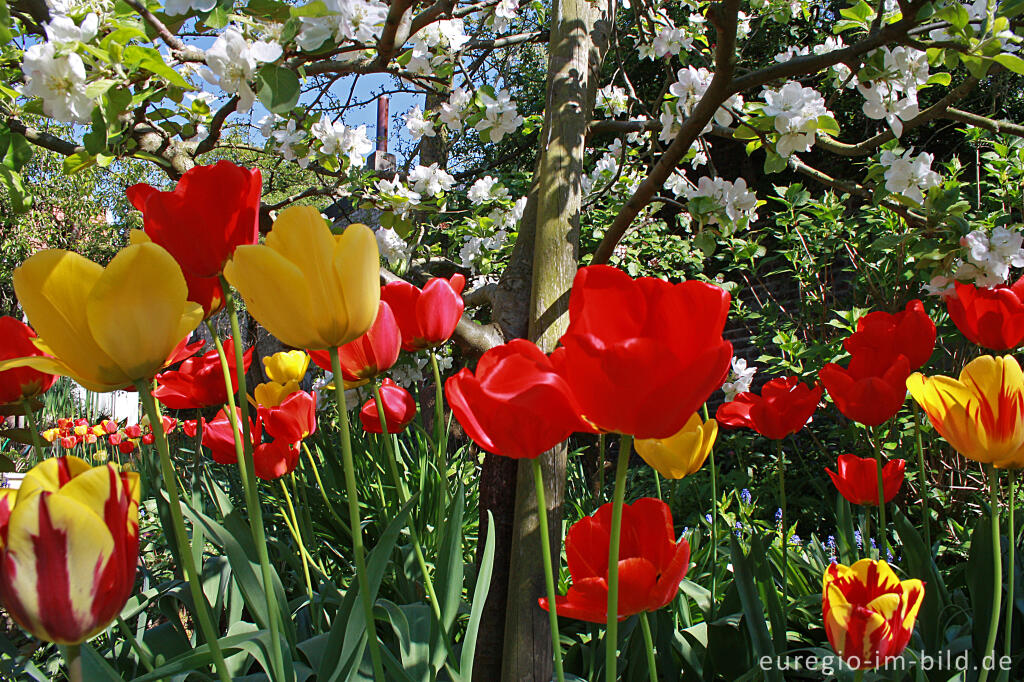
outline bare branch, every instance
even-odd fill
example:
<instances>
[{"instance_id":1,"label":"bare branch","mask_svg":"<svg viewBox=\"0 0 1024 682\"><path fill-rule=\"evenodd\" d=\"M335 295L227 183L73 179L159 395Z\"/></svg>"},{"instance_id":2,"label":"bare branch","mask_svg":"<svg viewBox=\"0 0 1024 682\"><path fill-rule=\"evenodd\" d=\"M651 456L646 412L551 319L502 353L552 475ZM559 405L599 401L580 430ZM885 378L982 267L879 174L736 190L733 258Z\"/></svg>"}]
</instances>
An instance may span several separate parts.
<instances>
[{"instance_id":1,"label":"bare branch","mask_svg":"<svg viewBox=\"0 0 1024 682\"><path fill-rule=\"evenodd\" d=\"M4 121L10 130L25 137L28 141L38 146L65 156L70 156L85 149L81 147L49 133L40 131L35 128L28 126L21 120L13 117L9 117Z\"/></svg>"},{"instance_id":2,"label":"bare branch","mask_svg":"<svg viewBox=\"0 0 1024 682\"><path fill-rule=\"evenodd\" d=\"M154 28L161 39L171 50L173 56L181 62L201 62L206 60L202 49L187 45L178 37L168 29L166 25L147 8L137 0L125 0L126 4L134 10L149 24Z\"/></svg>"},{"instance_id":3,"label":"bare branch","mask_svg":"<svg viewBox=\"0 0 1024 682\"><path fill-rule=\"evenodd\" d=\"M951 120L981 128L999 134L1008 134L1020 137L1024 137L1024 126L1004 121L996 120L969 112L953 108L949 108L940 116L944 119Z\"/></svg>"},{"instance_id":4,"label":"bare branch","mask_svg":"<svg viewBox=\"0 0 1024 682\"><path fill-rule=\"evenodd\" d=\"M198 143L194 153L196 157L213 149L219 140L221 130L228 116L235 111L240 99L238 95L234 95L212 117L207 136L203 140Z\"/></svg>"},{"instance_id":5,"label":"bare branch","mask_svg":"<svg viewBox=\"0 0 1024 682\"><path fill-rule=\"evenodd\" d=\"M377 51L376 66L385 67L394 55L397 48L404 44L408 37L408 32L398 40L396 39L403 17L408 9L413 5L413 0L392 0L385 22L381 36L377 44Z\"/></svg>"},{"instance_id":6,"label":"bare branch","mask_svg":"<svg viewBox=\"0 0 1024 682\"><path fill-rule=\"evenodd\" d=\"M534 31L498 37L492 40L472 40L465 44L462 50L483 50L498 49L514 45L531 42L547 42L549 39L549 31Z\"/></svg>"}]
</instances>

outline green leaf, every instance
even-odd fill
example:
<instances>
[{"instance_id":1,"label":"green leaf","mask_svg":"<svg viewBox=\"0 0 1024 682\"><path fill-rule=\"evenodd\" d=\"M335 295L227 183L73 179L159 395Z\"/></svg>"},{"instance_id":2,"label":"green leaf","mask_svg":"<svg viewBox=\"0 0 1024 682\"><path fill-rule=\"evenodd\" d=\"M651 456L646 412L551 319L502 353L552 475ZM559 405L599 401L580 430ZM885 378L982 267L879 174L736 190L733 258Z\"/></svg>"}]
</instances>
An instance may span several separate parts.
<instances>
[{"instance_id":1,"label":"green leaf","mask_svg":"<svg viewBox=\"0 0 1024 682\"><path fill-rule=\"evenodd\" d=\"M81 171L95 164L95 158L85 150L81 150L63 159L63 169L66 174L73 174Z\"/></svg>"},{"instance_id":2,"label":"green leaf","mask_svg":"<svg viewBox=\"0 0 1024 682\"><path fill-rule=\"evenodd\" d=\"M473 594L471 611L465 634L462 641L462 651L460 665L460 670L464 676L473 669L474 659L479 628L483 613L483 608L488 596L494 560L495 541L494 522L491 511L487 510L488 519L486 540Z\"/></svg>"},{"instance_id":3,"label":"green leaf","mask_svg":"<svg viewBox=\"0 0 1024 682\"><path fill-rule=\"evenodd\" d=\"M11 170L17 172L32 158L33 152L32 146L22 134L10 132L5 126L0 126L0 164Z\"/></svg>"},{"instance_id":4,"label":"green leaf","mask_svg":"<svg viewBox=\"0 0 1024 682\"><path fill-rule=\"evenodd\" d=\"M123 678L89 643L85 642L81 644L81 657L83 678L95 682L120 682Z\"/></svg>"},{"instance_id":5,"label":"green leaf","mask_svg":"<svg viewBox=\"0 0 1024 682\"><path fill-rule=\"evenodd\" d=\"M165 63L159 51L154 48L148 48L137 45L129 45L124 51L123 58L126 65L133 66L144 69L164 78L172 84L181 88L190 90L194 88L176 71Z\"/></svg>"},{"instance_id":6,"label":"green leaf","mask_svg":"<svg viewBox=\"0 0 1024 682\"><path fill-rule=\"evenodd\" d=\"M8 43L12 37L10 30L11 22L7 0L0 0L0 43Z\"/></svg>"},{"instance_id":7,"label":"green leaf","mask_svg":"<svg viewBox=\"0 0 1024 682\"><path fill-rule=\"evenodd\" d=\"M758 592L753 581L750 556L744 554L735 536L730 533L731 560L734 568L735 584L738 592L743 613L743 618L753 646L754 658L759 660L762 656L769 655L773 652L773 643L767 628L763 605L759 599ZM765 555L761 554L758 558L763 560Z\"/></svg>"},{"instance_id":8,"label":"green leaf","mask_svg":"<svg viewBox=\"0 0 1024 682\"><path fill-rule=\"evenodd\" d=\"M1016 55L1007 53L1003 53L995 56L992 59L1011 71L1017 74L1024 74L1024 59Z\"/></svg>"},{"instance_id":9,"label":"green leaf","mask_svg":"<svg viewBox=\"0 0 1024 682\"><path fill-rule=\"evenodd\" d=\"M840 15L855 22L862 24L866 23L867 19L874 15L874 9L868 3L863 0L859 0L853 7L841 9Z\"/></svg>"},{"instance_id":10,"label":"green leaf","mask_svg":"<svg viewBox=\"0 0 1024 682\"><path fill-rule=\"evenodd\" d=\"M297 75L292 71L282 66L268 64L261 68L257 76L257 95L261 103L271 112L280 115L285 115L297 104L300 93L300 84Z\"/></svg>"}]
</instances>

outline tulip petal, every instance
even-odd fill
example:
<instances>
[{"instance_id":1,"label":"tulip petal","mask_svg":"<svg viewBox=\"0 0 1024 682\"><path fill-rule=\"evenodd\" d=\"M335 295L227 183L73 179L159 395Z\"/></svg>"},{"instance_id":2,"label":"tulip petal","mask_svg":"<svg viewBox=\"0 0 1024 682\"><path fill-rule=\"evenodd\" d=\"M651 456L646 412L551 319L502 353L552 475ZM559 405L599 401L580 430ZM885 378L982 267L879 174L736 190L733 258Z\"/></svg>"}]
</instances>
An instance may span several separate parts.
<instances>
[{"instance_id":1,"label":"tulip petal","mask_svg":"<svg viewBox=\"0 0 1024 682\"><path fill-rule=\"evenodd\" d=\"M13 274L13 282L18 299L36 332L62 361L67 370L61 374L69 374L95 385L104 385L104 374L110 369L116 369L115 363L101 348L93 337L89 324L86 303L94 286L104 272L101 266L73 252L53 249L39 252L27 259ZM47 371L36 365L30 365L42 371Z\"/></svg>"},{"instance_id":2,"label":"tulip petal","mask_svg":"<svg viewBox=\"0 0 1024 682\"><path fill-rule=\"evenodd\" d=\"M186 304L187 288L179 266L166 250L155 244L137 244L126 247L115 256L96 283L86 305L90 329L99 346L118 364L128 382L149 378L156 374L176 344L202 321L202 309L194 304Z\"/></svg>"},{"instance_id":3,"label":"tulip petal","mask_svg":"<svg viewBox=\"0 0 1024 682\"><path fill-rule=\"evenodd\" d=\"M317 333L306 275L293 263L272 248L260 245L247 245L236 248L232 259L224 268L224 276L241 294L250 313L272 334L287 345L301 348L324 349L330 345Z\"/></svg>"},{"instance_id":4,"label":"tulip petal","mask_svg":"<svg viewBox=\"0 0 1024 682\"><path fill-rule=\"evenodd\" d=\"M64 456L45 459L26 473L18 492L22 499L26 499L32 495L42 491L51 492L56 492L73 480L91 469L91 465L83 459L73 456Z\"/></svg>"},{"instance_id":5,"label":"tulip petal","mask_svg":"<svg viewBox=\"0 0 1024 682\"><path fill-rule=\"evenodd\" d=\"M343 294L343 301L346 312L347 326L345 339L337 341L334 345L342 345L360 336L368 330L377 316L380 299L380 269L378 245L373 231L365 225L358 223L349 226L337 240L333 254L333 266L340 285L338 292Z\"/></svg>"}]
</instances>

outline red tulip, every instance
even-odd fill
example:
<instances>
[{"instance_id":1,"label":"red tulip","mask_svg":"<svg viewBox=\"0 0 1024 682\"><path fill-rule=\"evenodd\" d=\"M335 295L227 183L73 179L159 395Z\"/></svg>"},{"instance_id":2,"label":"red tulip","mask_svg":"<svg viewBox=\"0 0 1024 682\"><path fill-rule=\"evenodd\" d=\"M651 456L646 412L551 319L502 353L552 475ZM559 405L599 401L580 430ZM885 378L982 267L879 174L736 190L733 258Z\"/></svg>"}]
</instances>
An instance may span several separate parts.
<instances>
[{"instance_id":1,"label":"red tulip","mask_svg":"<svg viewBox=\"0 0 1024 682\"><path fill-rule=\"evenodd\" d=\"M690 548L685 539L676 542L671 513L667 504L654 498L643 498L631 504L623 505L618 573L618 620L641 612L658 610L668 604L676 595L689 564ZM558 615L596 623L605 623L607 619L608 587L607 581L612 509L612 503L606 503L592 515L581 519L569 529L565 542L567 559L572 582L565 596L555 597ZM548 599L539 598L541 608L548 609Z\"/></svg>"},{"instance_id":2,"label":"red tulip","mask_svg":"<svg viewBox=\"0 0 1024 682\"><path fill-rule=\"evenodd\" d=\"M195 438L198 432L200 423L204 428L206 424L206 419L192 419L182 421L182 429L185 435L190 438Z\"/></svg>"},{"instance_id":3,"label":"red tulip","mask_svg":"<svg viewBox=\"0 0 1024 682\"><path fill-rule=\"evenodd\" d=\"M549 358L534 343L521 339L488 350L479 360L475 374L465 368L446 381L446 392L453 414L472 439L488 452L514 458L534 458L566 439L572 432L586 429L579 418L570 387L554 368Z\"/></svg>"},{"instance_id":4,"label":"red tulip","mask_svg":"<svg viewBox=\"0 0 1024 682\"><path fill-rule=\"evenodd\" d=\"M143 213L145 231L152 241L166 249L174 257L184 272L197 277L213 277L218 275L238 245L256 244L258 237L261 179L260 169L246 169L225 160L210 166L196 166L184 173L173 191L160 191L146 184L138 184L128 188L128 197L132 204Z\"/></svg>"},{"instance_id":5,"label":"red tulip","mask_svg":"<svg viewBox=\"0 0 1024 682\"><path fill-rule=\"evenodd\" d=\"M188 291L187 300L200 304L204 311L204 319L208 319L221 310L225 302L225 298L221 281L219 277L200 277L183 272Z\"/></svg>"},{"instance_id":6,"label":"red tulip","mask_svg":"<svg viewBox=\"0 0 1024 682\"><path fill-rule=\"evenodd\" d=\"M857 331L844 341L844 347L852 356L869 351L890 356L904 355L908 360L911 370L916 370L925 364L930 358L934 350L936 335L935 324L924 310L922 301L914 299L907 303L904 311L893 314L882 311L875 311L860 318L857 323Z\"/></svg>"},{"instance_id":7,"label":"red tulip","mask_svg":"<svg viewBox=\"0 0 1024 682\"><path fill-rule=\"evenodd\" d=\"M223 464L231 464L237 462L234 433L233 428L226 414L226 408L222 408L217 414L213 420L206 423L202 436L202 444L210 449L213 459L217 462ZM260 443L262 435L262 423L258 418L255 423L249 419L251 446ZM242 429L241 410L236 407L236 421Z\"/></svg>"},{"instance_id":8,"label":"red tulip","mask_svg":"<svg viewBox=\"0 0 1024 682\"><path fill-rule=\"evenodd\" d=\"M68 449L74 448L78 443L76 436L67 436L60 439L60 443L63 448Z\"/></svg>"},{"instance_id":9,"label":"red tulip","mask_svg":"<svg viewBox=\"0 0 1024 682\"><path fill-rule=\"evenodd\" d=\"M465 285L465 276L456 273L448 280L436 277L429 280L422 290L404 281L390 282L381 289L381 297L391 308L402 334L402 348L410 352L437 347L445 343L452 336L465 308L461 294Z\"/></svg>"},{"instance_id":10,"label":"red tulip","mask_svg":"<svg viewBox=\"0 0 1024 682\"><path fill-rule=\"evenodd\" d=\"M153 433L147 433L142 436L141 440L142 444L151 445L155 442L155 438Z\"/></svg>"},{"instance_id":11,"label":"red tulip","mask_svg":"<svg viewBox=\"0 0 1024 682\"><path fill-rule=\"evenodd\" d=\"M108 436L108 441L111 446L117 446L123 441L124 437L121 433L113 433Z\"/></svg>"},{"instance_id":12,"label":"red tulip","mask_svg":"<svg viewBox=\"0 0 1024 682\"><path fill-rule=\"evenodd\" d=\"M879 361L882 357L868 351L851 357L848 369L831 362L820 369L819 378L842 414L855 421L870 426L877 426L892 418L901 409L906 397L906 381L910 374L910 365L905 355L885 358L885 364Z\"/></svg>"},{"instance_id":13,"label":"red tulip","mask_svg":"<svg viewBox=\"0 0 1024 682\"><path fill-rule=\"evenodd\" d=\"M186 359L181 365L179 369L162 372L155 377L159 387L152 394L170 409L194 409L222 405L227 401L226 387L219 357L215 349L203 355ZM233 387L236 391L238 386L233 339L229 338L224 342L224 350L227 357ZM243 354L243 366L247 372L251 362L253 349L251 348Z\"/></svg>"},{"instance_id":14,"label":"red tulip","mask_svg":"<svg viewBox=\"0 0 1024 682\"><path fill-rule=\"evenodd\" d=\"M106 434L112 434L117 432L119 427L116 421L110 420L108 419L101 422L101 426L103 430Z\"/></svg>"},{"instance_id":15,"label":"red tulip","mask_svg":"<svg viewBox=\"0 0 1024 682\"><path fill-rule=\"evenodd\" d=\"M840 494L852 504L878 506L878 490L877 463L874 458L862 458L852 454L842 454L838 456L837 473L825 468ZM886 463L882 470L884 500L889 503L898 492L904 480L905 459L894 459Z\"/></svg>"},{"instance_id":16,"label":"red tulip","mask_svg":"<svg viewBox=\"0 0 1024 682\"><path fill-rule=\"evenodd\" d=\"M561 368L586 419L600 429L630 434L638 438L667 438L678 432L727 376L733 347L721 337L730 302L730 295L719 287L693 280L674 285L654 278L631 279L627 274L608 266L598 265L581 268L574 279L569 302L569 326L560 343L566 348Z\"/></svg>"},{"instance_id":17,"label":"red tulip","mask_svg":"<svg viewBox=\"0 0 1024 682\"><path fill-rule=\"evenodd\" d=\"M121 454L129 454L133 453L136 448L136 446L134 442L130 440L123 440L118 443L118 448Z\"/></svg>"},{"instance_id":18,"label":"red tulip","mask_svg":"<svg viewBox=\"0 0 1024 682\"><path fill-rule=\"evenodd\" d=\"M974 344L996 351L1002 351L1017 348L1024 342L1024 276L1010 286L1000 285L990 288L979 288L972 284L955 283L955 293L946 297L947 309L952 320L963 335Z\"/></svg>"},{"instance_id":19,"label":"red tulip","mask_svg":"<svg viewBox=\"0 0 1024 682\"><path fill-rule=\"evenodd\" d=\"M817 385L812 389L795 377L780 377L771 380L764 385L760 396L752 392L740 393L733 401L725 403L718 408L715 417L719 424L728 428L748 427L769 439L780 440L801 430L816 410L822 394L822 387Z\"/></svg>"},{"instance_id":20,"label":"red tulip","mask_svg":"<svg viewBox=\"0 0 1024 682\"><path fill-rule=\"evenodd\" d=\"M260 410L260 415L267 433L275 439L290 443L297 443L316 431L316 395L302 391L296 391L277 406Z\"/></svg>"},{"instance_id":21,"label":"red tulip","mask_svg":"<svg viewBox=\"0 0 1024 682\"><path fill-rule=\"evenodd\" d=\"M386 302L381 301L376 319L368 331L361 336L339 348L339 358L344 381L354 382L375 377L393 366L398 358L402 343L402 334L391 308ZM326 371L332 371L331 360L328 350L309 350L309 355L316 364Z\"/></svg>"},{"instance_id":22,"label":"red tulip","mask_svg":"<svg viewBox=\"0 0 1024 682\"><path fill-rule=\"evenodd\" d=\"M142 433L140 425L130 425L125 427L124 432L127 437L135 439L140 438Z\"/></svg>"},{"instance_id":23,"label":"red tulip","mask_svg":"<svg viewBox=\"0 0 1024 682\"><path fill-rule=\"evenodd\" d=\"M54 383L56 376L38 371L29 367L21 367L0 372L0 405L6 405L37 396L49 389ZM37 336L32 329L18 319L4 315L0 320L0 360L45 355L30 341Z\"/></svg>"},{"instance_id":24,"label":"red tulip","mask_svg":"<svg viewBox=\"0 0 1024 682\"><path fill-rule=\"evenodd\" d=\"M384 408L386 426L389 434L401 433L416 415L416 402L410 393L390 379L385 379L382 383L380 389L381 400ZM362 407L360 411L360 420L365 431L378 434L382 433L380 419L374 399L370 398Z\"/></svg>"},{"instance_id":25,"label":"red tulip","mask_svg":"<svg viewBox=\"0 0 1024 682\"><path fill-rule=\"evenodd\" d=\"M176 345L165 362L163 367L168 367L183 361L188 358L196 354L205 345L205 341L200 339L192 343L188 343L188 336Z\"/></svg>"},{"instance_id":26,"label":"red tulip","mask_svg":"<svg viewBox=\"0 0 1024 682\"><path fill-rule=\"evenodd\" d=\"M290 443L283 439L277 438L270 442L261 444L256 447L253 455L256 477L265 480L274 480L294 471L298 463L299 455L299 443Z\"/></svg>"}]
</instances>

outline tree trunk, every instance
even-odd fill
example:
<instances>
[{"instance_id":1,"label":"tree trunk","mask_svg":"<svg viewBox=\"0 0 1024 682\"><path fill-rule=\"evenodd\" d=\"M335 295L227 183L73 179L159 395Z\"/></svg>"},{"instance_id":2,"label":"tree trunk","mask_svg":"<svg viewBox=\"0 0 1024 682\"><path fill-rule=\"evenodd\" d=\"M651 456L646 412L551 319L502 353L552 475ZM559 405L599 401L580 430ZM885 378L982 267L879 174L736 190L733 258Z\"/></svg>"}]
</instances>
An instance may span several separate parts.
<instances>
[{"instance_id":1,"label":"tree trunk","mask_svg":"<svg viewBox=\"0 0 1024 682\"><path fill-rule=\"evenodd\" d=\"M544 130L540 139L541 152L535 177L536 221L532 236L531 294L528 315L528 336L545 352L553 350L568 324L568 293L577 268L585 135L592 115L595 74L603 50L595 49L595 25L602 15L602 9L586 0L556 0L553 10ZM502 680L509 682L552 679L551 637L547 615L538 607L537 599L545 594L545 582L541 562L537 561L539 542L549 542L555 558L561 555L561 507L565 489L566 449L564 444L540 456L551 532L549 538L539 538L538 507L530 462L520 461L518 466L504 638Z\"/></svg>"}]
</instances>

